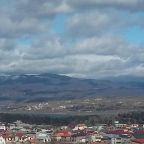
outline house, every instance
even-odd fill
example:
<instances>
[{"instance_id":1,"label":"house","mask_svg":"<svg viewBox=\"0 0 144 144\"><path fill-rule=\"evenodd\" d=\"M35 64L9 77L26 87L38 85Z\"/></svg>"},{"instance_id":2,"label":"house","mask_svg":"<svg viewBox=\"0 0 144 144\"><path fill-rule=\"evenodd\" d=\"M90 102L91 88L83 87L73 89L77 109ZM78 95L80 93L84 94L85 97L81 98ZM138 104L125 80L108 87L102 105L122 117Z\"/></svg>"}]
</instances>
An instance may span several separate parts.
<instances>
[{"instance_id":1,"label":"house","mask_svg":"<svg viewBox=\"0 0 144 144\"><path fill-rule=\"evenodd\" d=\"M26 135L22 136L21 140L20 138L18 142L24 143L28 143L27 142L31 144L36 144L36 138L31 136Z\"/></svg>"},{"instance_id":2,"label":"house","mask_svg":"<svg viewBox=\"0 0 144 144\"><path fill-rule=\"evenodd\" d=\"M84 143L84 144L88 141L87 140L84 136L83 138L79 139L79 143Z\"/></svg>"},{"instance_id":3,"label":"house","mask_svg":"<svg viewBox=\"0 0 144 144\"><path fill-rule=\"evenodd\" d=\"M123 138L117 137L113 137L111 140L111 144L119 144L123 142L122 139Z\"/></svg>"},{"instance_id":4,"label":"house","mask_svg":"<svg viewBox=\"0 0 144 144\"><path fill-rule=\"evenodd\" d=\"M84 128L84 133L87 135L92 135L90 134L99 133L96 131L92 128L86 128L85 130Z\"/></svg>"},{"instance_id":5,"label":"house","mask_svg":"<svg viewBox=\"0 0 144 144\"><path fill-rule=\"evenodd\" d=\"M125 129L117 129L108 131L106 132L109 134L121 135L124 134L131 134L131 132L129 130Z\"/></svg>"},{"instance_id":6,"label":"house","mask_svg":"<svg viewBox=\"0 0 144 144\"><path fill-rule=\"evenodd\" d=\"M25 134L23 132L19 131L20 132L15 133L15 141L22 141Z\"/></svg>"},{"instance_id":7,"label":"house","mask_svg":"<svg viewBox=\"0 0 144 144\"><path fill-rule=\"evenodd\" d=\"M102 135L98 134L94 134L89 136L88 137L88 142L101 142L103 137Z\"/></svg>"},{"instance_id":8,"label":"house","mask_svg":"<svg viewBox=\"0 0 144 144\"><path fill-rule=\"evenodd\" d=\"M12 130L16 129L16 124L12 123L10 124L9 125L9 129Z\"/></svg>"},{"instance_id":9,"label":"house","mask_svg":"<svg viewBox=\"0 0 144 144\"><path fill-rule=\"evenodd\" d=\"M37 134L36 132L36 138L38 141L45 142L50 142L51 141L51 137L46 133L42 132L38 132Z\"/></svg>"},{"instance_id":10,"label":"house","mask_svg":"<svg viewBox=\"0 0 144 144\"><path fill-rule=\"evenodd\" d=\"M139 124L131 124L130 127L133 128L138 128L139 126Z\"/></svg>"},{"instance_id":11,"label":"house","mask_svg":"<svg viewBox=\"0 0 144 144\"><path fill-rule=\"evenodd\" d=\"M100 131L104 129L107 125L105 124L98 124L92 127L95 128L93 129Z\"/></svg>"},{"instance_id":12,"label":"house","mask_svg":"<svg viewBox=\"0 0 144 144\"><path fill-rule=\"evenodd\" d=\"M136 139L133 139L131 140L132 144L144 144L144 138L140 138Z\"/></svg>"},{"instance_id":13,"label":"house","mask_svg":"<svg viewBox=\"0 0 144 144\"><path fill-rule=\"evenodd\" d=\"M6 132L2 134L2 136L5 140L7 142L15 141L15 135L13 133L6 131Z\"/></svg>"},{"instance_id":14,"label":"house","mask_svg":"<svg viewBox=\"0 0 144 144\"><path fill-rule=\"evenodd\" d=\"M120 144L125 141L125 139L120 137L119 135L115 134L107 134L103 133L102 136L103 136L102 140L104 140L108 141L112 144L116 144L120 143Z\"/></svg>"},{"instance_id":15,"label":"house","mask_svg":"<svg viewBox=\"0 0 144 144\"><path fill-rule=\"evenodd\" d=\"M88 127L84 124L78 124L78 126L77 124L73 130L72 128L73 131L82 130L86 129Z\"/></svg>"},{"instance_id":16,"label":"house","mask_svg":"<svg viewBox=\"0 0 144 144\"><path fill-rule=\"evenodd\" d=\"M54 134L53 136L56 141L66 140L70 140L72 135L72 132L70 130L66 129L59 129L61 130L57 130Z\"/></svg>"},{"instance_id":17,"label":"house","mask_svg":"<svg viewBox=\"0 0 144 144\"><path fill-rule=\"evenodd\" d=\"M6 130L6 126L4 124L0 124L0 131L5 131Z\"/></svg>"}]
</instances>

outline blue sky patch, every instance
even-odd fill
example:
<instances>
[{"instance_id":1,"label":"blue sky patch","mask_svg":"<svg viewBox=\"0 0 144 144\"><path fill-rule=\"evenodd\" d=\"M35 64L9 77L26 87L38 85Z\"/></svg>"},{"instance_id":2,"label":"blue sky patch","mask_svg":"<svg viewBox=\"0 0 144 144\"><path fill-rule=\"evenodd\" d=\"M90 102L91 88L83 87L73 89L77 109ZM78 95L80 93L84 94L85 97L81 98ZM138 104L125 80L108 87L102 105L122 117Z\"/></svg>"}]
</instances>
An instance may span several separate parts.
<instances>
[{"instance_id":1,"label":"blue sky patch","mask_svg":"<svg viewBox=\"0 0 144 144\"><path fill-rule=\"evenodd\" d=\"M138 27L139 26L135 26L130 28L126 31L126 38L129 42L134 43L144 43L144 28Z\"/></svg>"}]
</instances>

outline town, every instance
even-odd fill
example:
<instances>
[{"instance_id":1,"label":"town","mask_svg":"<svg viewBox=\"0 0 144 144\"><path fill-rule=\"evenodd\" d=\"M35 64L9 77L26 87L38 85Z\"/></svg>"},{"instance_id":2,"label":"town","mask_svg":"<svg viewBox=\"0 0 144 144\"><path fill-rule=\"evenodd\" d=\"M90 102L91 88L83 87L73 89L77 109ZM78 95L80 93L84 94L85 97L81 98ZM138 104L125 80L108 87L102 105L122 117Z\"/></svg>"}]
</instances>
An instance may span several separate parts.
<instances>
[{"instance_id":1,"label":"town","mask_svg":"<svg viewBox=\"0 0 144 144\"><path fill-rule=\"evenodd\" d=\"M0 0L0 144L144 144L144 0Z\"/></svg>"},{"instance_id":2,"label":"town","mask_svg":"<svg viewBox=\"0 0 144 144\"><path fill-rule=\"evenodd\" d=\"M17 120L16 122L10 123L5 123L1 122L0 125L0 144L136 144L140 143L143 144L144 142L144 124L129 124L121 123L118 121L114 121L113 124L96 124L92 126L89 126L83 123L72 123L66 126L54 126L46 124L37 125L24 123L21 121Z\"/></svg>"},{"instance_id":3,"label":"town","mask_svg":"<svg viewBox=\"0 0 144 144\"><path fill-rule=\"evenodd\" d=\"M100 114L105 112L106 113L120 113L124 111L126 112L135 111L143 111L143 107L144 103L143 96L136 96L138 97L130 96L125 97L117 96L106 96L102 97L98 96L100 97L84 97L76 99L61 99L59 100L55 98L54 100L45 100L41 102L42 101L34 101L28 102L24 101L20 102L11 102L5 103L7 102L2 102L0 106L0 112L27 112L25 113L32 112L37 112L56 113L74 113L72 112L81 113L89 113L87 114L95 113Z\"/></svg>"}]
</instances>

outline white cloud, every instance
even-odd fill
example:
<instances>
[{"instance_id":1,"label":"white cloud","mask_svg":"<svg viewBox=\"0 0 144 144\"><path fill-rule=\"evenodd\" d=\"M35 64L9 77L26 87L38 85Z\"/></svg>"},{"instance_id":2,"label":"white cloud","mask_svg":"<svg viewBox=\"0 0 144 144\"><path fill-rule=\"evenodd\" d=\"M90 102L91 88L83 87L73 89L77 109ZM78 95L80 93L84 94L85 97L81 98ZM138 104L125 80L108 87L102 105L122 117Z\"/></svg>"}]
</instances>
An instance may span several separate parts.
<instances>
[{"instance_id":1,"label":"white cloud","mask_svg":"<svg viewBox=\"0 0 144 144\"><path fill-rule=\"evenodd\" d=\"M142 12L144 7L142 0L68 0L52 0L54 1L46 0L21 0L10 1L9 10L6 5L0 10L0 64L0 72L4 73L5 72L36 73L49 72L81 77L88 77L92 78L119 75L143 75L144 71L144 44L137 44L129 42L125 39L124 32L130 27L137 26L142 28L144 27L143 16ZM65 22L57 21L59 22L56 27L52 25L55 17L60 14L65 16ZM63 33L53 32L52 28L61 29L61 23L65 23ZM29 41L28 43L23 40L26 36Z\"/></svg>"}]
</instances>

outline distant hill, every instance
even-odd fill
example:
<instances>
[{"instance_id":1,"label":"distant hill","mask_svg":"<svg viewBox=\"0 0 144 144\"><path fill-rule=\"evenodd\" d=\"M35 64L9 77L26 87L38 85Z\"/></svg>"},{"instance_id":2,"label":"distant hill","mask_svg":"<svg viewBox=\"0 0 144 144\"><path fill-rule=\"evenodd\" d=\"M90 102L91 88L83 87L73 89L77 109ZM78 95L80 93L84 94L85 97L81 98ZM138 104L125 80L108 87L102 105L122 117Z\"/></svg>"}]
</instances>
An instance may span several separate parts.
<instances>
[{"instance_id":1,"label":"distant hill","mask_svg":"<svg viewBox=\"0 0 144 144\"><path fill-rule=\"evenodd\" d=\"M122 77L113 78L99 79L82 79L74 78L62 75L60 75L45 73L46 74L32 75L27 75L29 74L21 75L6 75L0 76L0 100L2 101L6 101L10 100L15 101L44 101L48 99L50 100L57 99L72 99L81 97L96 96L143 96L144 94L144 78L142 77L126 77L128 76Z\"/></svg>"}]
</instances>

